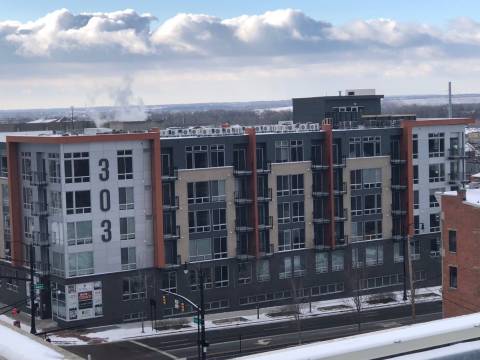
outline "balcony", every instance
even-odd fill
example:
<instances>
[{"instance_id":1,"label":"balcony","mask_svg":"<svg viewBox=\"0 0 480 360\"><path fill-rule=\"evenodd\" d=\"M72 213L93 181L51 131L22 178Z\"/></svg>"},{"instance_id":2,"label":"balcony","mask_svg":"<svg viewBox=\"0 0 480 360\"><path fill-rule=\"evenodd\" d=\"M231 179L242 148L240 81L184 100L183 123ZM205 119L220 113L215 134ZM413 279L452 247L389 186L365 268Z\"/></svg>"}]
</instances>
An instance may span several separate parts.
<instances>
[{"instance_id":1,"label":"balcony","mask_svg":"<svg viewBox=\"0 0 480 360\"><path fill-rule=\"evenodd\" d=\"M245 260L250 259L255 257L249 253L248 246L238 246L237 245L235 255L236 253L236 258L240 260Z\"/></svg>"},{"instance_id":2,"label":"balcony","mask_svg":"<svg viewBox=\"0 0 480 360\"><path fill-rule=\"evenodd\" d=\"M235 223L235 230L238 232L250 232L254 230L253 226L250 224L240 221L237 219Z\"/></svg>"},{"instance_id":3,"label":"balcony","mask_svg":"<svg viewBox=\"0 0 480 360\"><path fill-rule=\"evenodd\" d=\"M453 185L459 183L466 183L469 181L465 180L465 176L464 173L459 172L455 172L453 173L449 173L448 176L448 183Z\"/></svg>"},{"instance_id":4,"label":"balcony","mask_svg":"<svg viewBox=\"0 0 480 360\"><path fill-rule=\"evenodd\" d=\"M260 220L258 226L260 231L261 230L268 230L273 228L273 218L274 217L270 216L266 219L263 219L263 221Z\"/></svg>"},{"instance_id":5,"label":"balcony","mask_svg":"<svg viewBox=\"0 0 480 360\"><path fill-rule=\"evenodd\" d=\"M41 202L34 202L32 203L31 214L34 216L48 216L48 208L47 203Z\"/></svg>"},{"instance_id":6,"label":"balcony","mask_svg":"<svg viewBox=\"0 0 480 360\"><path fill-rule=\"evenodd\" d=\"M178 180L178 168L175 167L165 172L162 172L162 180L167 181L173 181Z\"/></svg>"},{"instance_id":7,"label":"balcony","mask_svg":"<svg viewBox=\"0 0 480 360\"><path fill-rule=\"evenodd\" d=\"M326 251L331 249L331 246L329 244L325 244L324 241L325 240L320 240L314 239L315 249L319 251Z\"/></svg>"},{"instance_id":8,"label":"balcony","mask_svg":"<svg viewBox=\"0 0 480 360\"><path fill-rule=\"evenodd\" d=\"M393 180L395 179L391 179L391 189L394 190L405 190L407 189L407 185L401 182L401 180L399 179Z\"/></svg>"},{"instance_id":9,"label":"balcony","mask_svg":"<svg viewBox=\"0 0 480 360\"><path fill-rule=\"evenodd\" d=\"M267 246L261 247L259 253L260 256L265 257L269 257L273 255L274 251L274 244L267 244Z\"/></svg>"},{"instance_id":10,"label":"balcony","mask_svg":"<svg viewBox=\"0 0 480 360\"><path fill-rule=\"evenodd\" d=\"M42 246L49 245L49 234L45 232L34 231L32 234L32 239L33 245L38 246Z\"/></svg>"},{"instance_id":11,"label":"balcony","mask_svg":"<svg viewBox=\"0 0 480 360\"><path fill-rule=\"evenodd\" d=\"M312 162L311 166L311 170L314 171L320 171L327 170L329 167L329 165L324 163L314 163Z\"/></svg>"},{"instance_id":12,"label":"balcony","mask_svg":"<svg viewBox=\"0 0 480 360\"><path fill-rule=\"evenodd\" d=\"M333 167L336 168L345 168L346 166L346 157L344 156L340 158L334 158L333 163Z\"/></svg>"},{"instance_id":13,"label":"balcony","mask_svg":"<svg viewBox=\"0 0 480 360\"><path fill-rule=\"evenodd\" d=\"M165 267L168 268L177 268L182 265L181 259L181 255L177 255L172 259L168 259L167 257Z\"/></svg>"},{"instance_id":14,"label":"balcony","mask_svg":"<svg viewBox=\"0 0 480 360\"><path fill-rule=\"evenodd\" d=\"M329 196L329 192L327 191L319 191L313 190L312 193L312 197L315 198L320 198L327 197Z\"/></svg>"},{"instance_id":15,"label":"balcony","mask_svg":"<svg viewBox=\"0 0 480 360\"><path fill-rule=\"evenodd\" d=\"M403 216L407 214L407 208L406 210L405 206L393 206L392 204L391 210L392 216Z\"/></svg>"},{"instance_id":16,"label":"balcony","mask_svg":"<svg viewBox=\"0 0 480 360\"><path fill-rule=\"evenodd\" d=\"M348 236L346 235L342 235L344 236L339 237L341 236L335 238L335 247L338 248L342 248L347 246L348 242Z\"/></svg>"},{"instance_id":17,"label":"balcony","mask_svg":"<svg viewBox=\"0 0 480 360\"><path fill-rule=\"evenodd\" d=\"M406 236L399 234L394 234L393 236L392 234L392 239L395 241L401 241L406 240Z\"/></svg>"},{"instance_id":18,"label":"balcony","mask_svg":"<svg viewBox=\"0 0 480 360\"><path fill-rule=\"evenodd\" d=\"M448 154L447 156L449 160L451 160L467 158L467 157L465 154L464 148L457 149L453 148L449 148L451 149L448 149Z\"/></svg>"},{"instance_id":19,"label":"balcony","mask_svg":"<svg viewBox=\"0 0 480 360\"><path fill-rule=\"evenodd\" d=\"M337 184L337 187L334 188L334 195L342 195L346 193L347 191L347 187L346 182L344 182L340 184Z\"/></svg>"},{"instance_id":20,"label":"balcony","mask_svg":"<svg viewBox=\"0 0 480 360\"><path fill-rule=\"evenodd\" d=\"M234 191L234 200L236 205L242 205L251 204L252 202L252 200L248 195L243 192Z\"/></svg>"},{"instance_id":21,"label":"balcony","mask_svg":"<svg viewBox=\"0 0 480 360\"><path fill-rule=\"evenodd\" d=\"M247 167L241 166L235 166L234 164L234 167L233 172L234 176L248 176L252 175L252 170L245 168Z\"/></svg>"},{"instance_id":22,"label":"balcony","mask_svg":"<svg viewBox=\"0 0 480 360\"><path fill-rule=\"evenodd\" d=\"M272 189L270 188L266 189L263 189L263 191L258 191L257 194L257 201L260 202L268 202L272 200Z\"/></svg>"},{"instance_id":23,"label":"balcony","mask_svg":"<svg viewBox=\"0 0 480 360\"><path fill-rule=\"evenodd\" d=\"M348 212L347 209L343 209L343 211L334 215L334 218L335 222L339 222L346 221L348 216Z\"/></svg>"},{"instance_id":24,"label":"balcony","mask_svg":"<svg viewBox=\"0 0 480 360\"><path fill-rule=\"evenodd\" d=\"M30 184L33 186L46 186L47 184L47 178L46 174L47 173L34 171L30 179Z\"/></svg>"},{"instance_id":25,"label":"balcony","mask_svg":"<svg viewBox=\"0 0 480 360\"><path fill-rule=\"evenodd\" d=\"M179 198L180 197L176 196L175 197L168 199L167 203L164 203L163 206L163 210L166 211L173 211L179 209Z\"/></svg>"},{"instance_id":26,"label":"balcony","mask_svg":"<svg viewBox=\"0 0 480 360\"><path fill-rule=\"evenodd\" d=\"M390 161L392 165L401 165L406 164L406 159L404 159L396 157L391 157Z\"/></svg>"},{"instance_id":27,"label":"balcony","mask_svg":"<svg viewBox=\"0 0 480 360\"><path fill-rule=\"evenodd\" d=\"M330 223L331 219L325 215L315 215L314 213L313 222L313 223L320 224L326 224Z\"/></svg>"},{"instance_id":28,"label":"balcony","mask_svg":"<svg viewBox=\"0 0 480 360\"><path fill-rule=\"evenodd\" d=\"M265 162L267 163L262 164L258 164L256 165L261 167L257 167L257 171L256 169L257 174L267 174L271 173L271 162L269 161Z\"/></svg>"},{"instance_id":29,"label":"balcony","mask_svg":"<svg viewBox=\"0 0 480 360\"><path fill-rule=\"evenodd\" d=\"M164 240L178 240L180 237L180 227L178 224L175 228L170 230L164 231Z\"/></svg>"}]
</instances>

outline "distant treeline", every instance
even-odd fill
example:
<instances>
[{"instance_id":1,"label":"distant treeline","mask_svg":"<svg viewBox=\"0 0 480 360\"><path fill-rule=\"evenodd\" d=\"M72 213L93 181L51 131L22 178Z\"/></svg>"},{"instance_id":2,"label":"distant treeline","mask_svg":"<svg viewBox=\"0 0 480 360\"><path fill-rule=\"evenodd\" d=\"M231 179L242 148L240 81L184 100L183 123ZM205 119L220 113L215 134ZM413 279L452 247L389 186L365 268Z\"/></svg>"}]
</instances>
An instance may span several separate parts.
<instances>
[{"instance_id":1,"label":"distant treeline","mask_svg":"<svg viewBox=\"0 0 480 360\"><path fill-rule=\"evenodd\" d=\"M429 105L409 104L405 104L386 102L382 106L382 112L385 114L415 114L419 118L427 118L448 117L448 110L447 105ZM474 103L476 104L452 104L452 109L453 117L470 117L476 119L480 119L480 104Z\"/></svg>"}]
</instances>

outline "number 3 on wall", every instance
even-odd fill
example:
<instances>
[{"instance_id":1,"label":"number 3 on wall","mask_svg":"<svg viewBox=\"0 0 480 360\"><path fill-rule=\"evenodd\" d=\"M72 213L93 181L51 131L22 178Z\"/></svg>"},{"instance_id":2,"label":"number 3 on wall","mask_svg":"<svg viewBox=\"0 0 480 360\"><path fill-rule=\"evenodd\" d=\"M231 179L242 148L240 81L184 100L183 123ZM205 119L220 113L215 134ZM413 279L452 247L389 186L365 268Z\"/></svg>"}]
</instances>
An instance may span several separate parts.
<instances>
[{"instance_id":1,"label":"number 3 on wall","mask_svg":"<svg viewBox=\"0 0 480 360\"><path fill-rule=\"evenodd\" d=\"M109 178L109 163L108 159L103 158L99 160L99 163L98 163L101 168L101 172L99 175L99 179L102 181L107 181Z\"/></svg>"},{"instance_id":2,"label":"number 3 on wall","mask_svg":"<svg viewBox=\"0 0 480 360\"><path fill-rule=\"evenodd\" d=\"M110 241L112 237L111 228L111 221L109 220L104 220L101 222L101 226L103 229L103 233L101 236L102 241L104 242L108 242Z\"/></svg>"}]
</instances>

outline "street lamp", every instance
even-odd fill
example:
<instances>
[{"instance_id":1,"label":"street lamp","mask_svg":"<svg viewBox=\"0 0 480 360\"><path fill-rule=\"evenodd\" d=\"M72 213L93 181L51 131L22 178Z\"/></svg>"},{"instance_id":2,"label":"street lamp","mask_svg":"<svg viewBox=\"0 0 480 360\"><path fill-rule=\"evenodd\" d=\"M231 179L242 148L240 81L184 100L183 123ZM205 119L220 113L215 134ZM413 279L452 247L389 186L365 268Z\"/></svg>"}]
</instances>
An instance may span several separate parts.
<instances>
[{"instance_id":1,"label":"street lamp","mask_svg":"<svg viewBox=\"0 0 480 360\"><path fill-rule=\"evenodd\" d=\"M202 348L198 350L200 359L200 355L202 360L206 360L206 355L208 344L206 340L205 323L205 317L204 294L204 277L203 270L199 267L198 272L200 292L200 303L197 309L197 318L199 323L199 327L200 339L198 345ZM189 271L187 264L185 261L183 271L185 275L188 275Z\"/></svg>"}]
</instances>

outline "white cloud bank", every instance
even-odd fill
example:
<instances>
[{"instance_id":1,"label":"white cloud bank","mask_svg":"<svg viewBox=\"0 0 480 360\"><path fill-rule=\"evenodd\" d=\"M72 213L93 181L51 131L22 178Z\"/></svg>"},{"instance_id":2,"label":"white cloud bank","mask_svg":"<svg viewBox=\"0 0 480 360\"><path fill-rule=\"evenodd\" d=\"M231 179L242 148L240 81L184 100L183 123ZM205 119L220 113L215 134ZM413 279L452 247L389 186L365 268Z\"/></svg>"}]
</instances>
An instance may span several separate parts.
<instances>
[{"instance_id":1,"label":"white cloud bank","mask_svg":"<svg viewBox=\"0 0 480 360\"><path fill-rule=\"evenodd\" d=\"M248 72L244 75L254 83L259 78L268 79L268 74L278 81L285 73L290 81L296 81L289 75L297 68L302 68L297 80L314 79L322 82L322 90L330 87L334 75L340 80L352 75L364 75L357 80L369 88L368 79L379 85L381 77L393 78L411 74L425 78L439 72L466 75L465 63L474 63L480 55L480 23L470 18L453 19L446 27L441 28L419 23L403 23L388 19L359 20L338 26L314 19L299 10L287 9L269 11L260 15L245 15L229 19L223 19L203 14L179 14L157 25L157 20L153 14L139 14L133 10L125 10L108 13L90 13L74 14L66 9L60 9L34 21L23 23L15 21L0 21L0 85L24 84L33 79L37 82L29 88L34 94L39 81L58 89L62 79L80 76L89 78L101 85L125 74L132 74L136 81L143 78L144 93L154 88L151 76L158 77L156 85L170 85L172 74L185 78L186 74L193 77L201 69L207 78L214 77L233 85L239 73ZM176 97L158 98L155 102L180 101L185 92ZM183 102L207 99L184 96ZM283 97L286 93L274 93L271 97ZM204 95L213 93L206 86ZM299 88L300 84L291 83L292 88ZM468 69L478 72L478 65ZM241 83L242 87L248 88L248 83ZM255 99L255 92L248 93ZM304 95L288 93L289 96Z\"/></svg>"}]
</instances>

